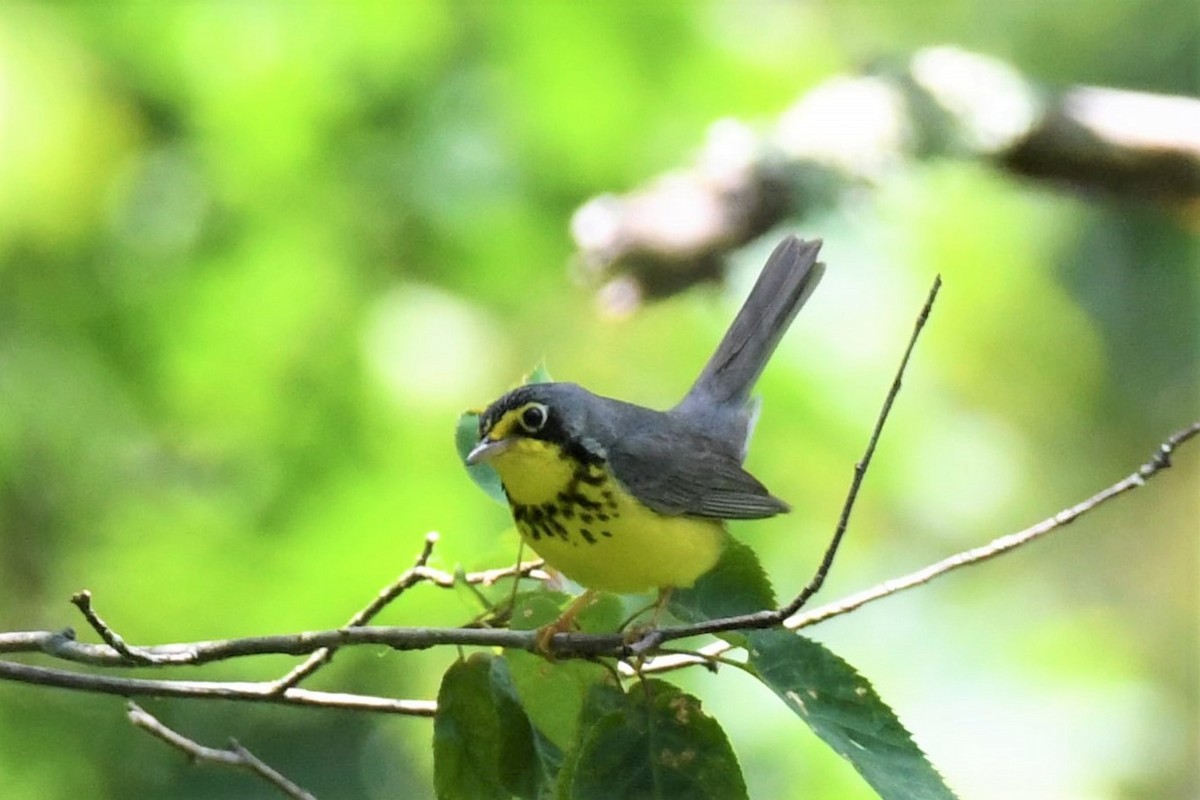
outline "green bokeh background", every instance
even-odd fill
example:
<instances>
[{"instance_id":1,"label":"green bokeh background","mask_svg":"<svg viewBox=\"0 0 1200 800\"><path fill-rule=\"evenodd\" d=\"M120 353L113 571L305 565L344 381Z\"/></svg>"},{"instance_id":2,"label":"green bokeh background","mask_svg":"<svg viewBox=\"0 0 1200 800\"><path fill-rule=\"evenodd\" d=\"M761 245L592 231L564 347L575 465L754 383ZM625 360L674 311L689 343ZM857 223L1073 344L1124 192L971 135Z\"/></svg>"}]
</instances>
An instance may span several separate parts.
<instances>
[{"instance_id":1,"label":"green bokeh background","mask_svg":"<svg viewBox=\"0 0 1200 800\"><path fill-rule=\"evenodd\" d=\"M711 121L727 115L765 121L822 79L929 44L951 43L1005 58L1046 84L1088 83L1196 95L1200 16L1190 0L1104 0L1087 4L946 2L408 3L364 5L109 2L98 5L0 7L0 631L81 626L66 598L89 587L102 613L133 643L182 641L336 626L412 560L427 530L441 533L435 566L498 567L516 552L505 512L473 487L456 460L451 435L460 410L487 402L543 357L554 377L655 406L676 400L716 342L774 238L739 253L730 281L613 321L596 312L593 288L571 280L569 215L589 195L622 190L685 161ZM829 274L759 385L766 401L749 464L796 513L739 527L786 595L812 571L926 287L938 271L947 281L825 596L828 600L1034 522L1124 476L1200 409L1200 309L1197 241L1182 214L1014 181L978 164L932 163L894 172L875 189L788 229L825 239ZM1194 448L1153 485L1037 545L821 627L815 634L869 677L964 798L1185 798L1200 795L1197 606L1200 453ZM195 766L124 722L122 701L0 683L0 796L10 799L264 797L269 790L241 774ZM146 708L191 737L216 746L233 736L322 798L428 797L432 790L428 720L215 703L145 701ZM870 797L863 783L761 686L730 671L680 678L726 726L755 797ZM312 687L431 699L453 650L411 654L343 652ZM472 611L455 593L416 589L380 620L392 624L456 624ZM277 677L291 661L267 659L175 673L232 679Z\"/></svg>"}]
</instances>

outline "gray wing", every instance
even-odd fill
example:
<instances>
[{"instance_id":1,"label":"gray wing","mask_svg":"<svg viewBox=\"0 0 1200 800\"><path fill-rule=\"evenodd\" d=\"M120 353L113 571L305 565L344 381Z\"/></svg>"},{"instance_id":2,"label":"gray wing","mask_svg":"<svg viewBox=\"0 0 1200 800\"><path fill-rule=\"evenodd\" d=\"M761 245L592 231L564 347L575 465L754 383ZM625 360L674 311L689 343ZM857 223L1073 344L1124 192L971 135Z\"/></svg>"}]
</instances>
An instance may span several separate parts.
<instances>
[{"instance_id":1,"label":"gray wing","mask_svg":"<svg viewBox=\"0 0 1200 800\"><path fill-rule=\"evenodd\" d=\"M690 435L679 436L677 432L673 435L643 433L623 438L608 454L610 464L619 481L642 503L661 514L686 515L722 519L754 519L772 516L790 510L788 505L770 494L763 484L742 468L739 459L727 452L727 448L705 437Z\"/></svg>"}]
</instances>

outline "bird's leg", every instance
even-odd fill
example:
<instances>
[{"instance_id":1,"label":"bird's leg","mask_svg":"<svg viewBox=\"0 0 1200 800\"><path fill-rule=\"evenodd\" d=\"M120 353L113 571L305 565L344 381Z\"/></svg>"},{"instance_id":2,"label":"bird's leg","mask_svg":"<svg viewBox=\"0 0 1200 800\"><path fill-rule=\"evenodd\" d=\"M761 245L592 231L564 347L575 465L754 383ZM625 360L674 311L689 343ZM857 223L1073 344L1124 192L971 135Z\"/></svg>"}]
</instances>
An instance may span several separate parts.
<instances>
[{"instance_id":1,"label":"bird's leg","mask_svg":"<svg viewBox=\"0 0 1200 800\"><path fill-rule=\"evenodd\" d=\"M539 652L549 657L553 654L550 646L553 638L556 634L570 632L576 627L576 617L588 606L594 602L597 592L591 589L587 589L572 602L556 620L538 628L536 634L536 647Z\"/></svg>"},{"instance_id":2,"label":"bird's leg","mask_svg":"<svg viewBox=\"0 0 1200 800\"><path fill-rule=\"evenodd\" d=\"M654 629L658 628L660 618L671 596L674 587L670 586L660 588L657 600L654 606L654 610L651 618L650 627Z\"/></svg>"},{"instance_id":3,"label":"bird's leg","mask_svg":"<svg viewBox=\"0 0 1200 800\"><path fill-rule=\"evenodd\" d=\"M653 603L639 609L622 623L619 630L627 631L627 640L634 641L646 632L657 628L662 613L673 591L673 587L659 587L657 599ZM633 626L633 622L648 611L653 611L649 622Z\"/></svg>"}]
</instances>

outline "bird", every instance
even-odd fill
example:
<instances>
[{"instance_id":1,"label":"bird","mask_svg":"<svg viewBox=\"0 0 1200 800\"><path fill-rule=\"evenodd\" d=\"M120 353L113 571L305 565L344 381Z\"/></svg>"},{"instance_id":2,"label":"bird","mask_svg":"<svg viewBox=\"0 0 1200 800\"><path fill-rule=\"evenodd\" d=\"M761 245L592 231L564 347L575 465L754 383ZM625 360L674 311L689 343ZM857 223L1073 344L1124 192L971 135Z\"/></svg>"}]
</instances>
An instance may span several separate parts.
<instances>
[{"instance_id":1,"label":"bird","mask_svg":"<svg viewBox=\"0 0 1200 800\"><path fill-rule=\"evenodd\" d=\"M750 393L782 337L823 276L826 266L817 260L821 239L805 241L789 235L772 251L742 307L689 391L678 404L664 412L593 393L574 382L530 383L503 394L479 415L477 440L464 459L468 465L489 464L498 474L520 537L553 569L588 590L625 594L658 590L660 606L673 589L690 587L717 563L728 539L725 521L767 518L791 509L742 466L761 403Z\"/></svg>"}]
</instances>

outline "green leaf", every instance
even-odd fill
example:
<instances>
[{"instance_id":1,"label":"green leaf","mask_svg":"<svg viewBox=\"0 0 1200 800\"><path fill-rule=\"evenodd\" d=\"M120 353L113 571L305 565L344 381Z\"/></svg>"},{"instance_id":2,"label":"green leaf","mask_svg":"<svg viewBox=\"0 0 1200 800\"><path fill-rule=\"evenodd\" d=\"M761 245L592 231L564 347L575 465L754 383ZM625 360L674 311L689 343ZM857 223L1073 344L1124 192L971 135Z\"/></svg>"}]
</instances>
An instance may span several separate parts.
<instances>
[{"instance_id":1,"label":"green leaf","mask_svg":"<svg viewBox=\"0 0 1200 800\"><path fill-rule=\"evenodd\" d=\"M466 457L478 442L479 411L467 411L462 414L458 421L455 434L456 449L470 478L490 497L500 503L508 504L498 473L489 464L466 465Z\"/></svg>"},{"instance_id":2,"label":"green leaf","mask_svg":"<svg viewBox=\"0 0 1200 800\"><path fill-rule=\"evenodd\" d=\"M559 591L538 590L519 593L515 599L512 615L511 630L532 630L553 622L560 616L563 608L572 597L568 593Z\"/></svg>"},{"instance_id":3,"label":"green leaf","mask_svg":"<svg viewBox=\"0 0 1200 800\"><path fill-rule=\"evenodd\" d=\"M601 715L584 729L575 759L561 775L558 796L563 800L608 800L615 797L654 800L691 799L736 800L747 797L745 785L735 755L718 723L703 712L699 701L670 684L653 680L635 684L625 696L608 693L599 697L610 707L617 698L623 701Z\"/></svg>"},{"instance_id":4,"label":"green leaf","mask_svg":"<svg viewBox=\"0 0 1200 800\"><path fill-rule=\"evenodd\" d=\"M589 691L593 685L610 679L610 672L599 664L580 660L552 662L539 655L523 651L513 650L505 653L515 688L533 725L560 749L567 750L575 742L580 722L580 714Z\"/></svg>"},{"instance_id":5,"label":"green leaf","mask_svg":"<svg viewBox=\"0 0 1200 800\"><path fill-rule=\"evenodd\" d=\"M710 571L699 578L692 588L674 590L668 601L668 608L674 616L685 622L696 622L770 609L776 606L775 593L754 551L747 545L731 537L727 537L727 542L719 561ZM722 636L735 644L744 645L745 633L731 632Z\"/></svg>"},{"instance_id":6,"label":"green leaf","mask_svg":"<svg viewBox=\"0 0 1200 800\"><path fill-rule=\"evenodd\" d=\"M588 603L577 615L576 622L580 632L602 634L616 632L628 616L625 604L620 596L605 592L594 592Z\"/></svg>"},{"instance_id":7,"label":"green leaf","mask_svg":"<svg viewBox=\"0 0 1200 800\"><path fill-rule=\"evenodd\" d=\"M607 714L624 708L628 703L624 688L620 684L608 682L596 685L592 688L587 697L581 716L581 729L591 727Z\"/></svg>"},{"instance_id":8,"label":"green leaf","mask_svg":"<svg viewBox=\"0 0 1200 800\"><path fill-rule=\"evenodd\" d=\"M514 604L511 626L513 630L532 630L554 622L558 619L569 604L575 602L578 598L565 592L541 590L519 593ZM587 604L577 611L575 622L578 630L588 633L614 633L626 617L625 605L621 597L612 593L591 591Z\"/></svg>"},{"instance_id":9,"label":"green leaf","mask_svg":"<svg viewBox=\"0 0 1200 800\"><path fill-rule=\"evenodd\" d=\"M594 685L611 680L610 672L599 663L577 660L552 662L539 655L519 650L508 650L504 655L510 670L512 683L532 724L556 746L565 751L573 745L577 738L582 708ZM554 621L560 613L559 600L565 596L560 593L536 592L518 598L513 615L513 628L529 630Z\"/></svg>"},{"instance_id":10,"label":"green leaf","mask_svg":"<svg viewBox=\"0 0 1200 800\"><path fill-rule=\"evenodd\" d=\"M589 730L605 715L623 709L626 704L626 698L623 690L618 683L610 682L595 684L589 692L580 716L580 733L576 740L572 749L567 751L559 772L555 794L555 800L569 800L576 767L579 761L579 740L583 735L583 731Z\"/></svg>"},{"instance_id":11,"label":"green leaf","mask_svg":"<svg viewBox=\"0 0 1200 800\"><path fill-rule=\"evenodd\" d=\"M523 382L525 384L534 384L549 383L553 381L543 361L538 363L530 373L526 377Z\"/></svg>"},{"instance_id":12,"label":"green leaf","mask_svg":"<svg viewBox=\"0 0 1200 800\"><path fill-rule=\"evenodd\" d=\"M475 653L468 659L454 663L444 675L437 699L437 711L434 721L434 781L436 796L442 800L469 798L506 800L512 795L505 787L501 774L501 743L504 738L500 716L493 694L490 676L493 656L483 653Z\"/></svg>"},{"instance_id":13,"label":"green leaf","mask_svg":"<svg viewBox=\"0 0 1200 800\"><path fill-rule=\"evenodd\" d=\"M507 661L503 658L495 658L492 663L490 676L493 694L503 735L500 742L499 773L502 784L516 796L531 800L548 795L563 761L562 750L553 743L532 725L514 685Z\"/></svg>"},{"instance_id":14,"label":"green leaf","mask_svg":"<svg viewBox=\"0 0 1200 800\"><path fill-rule=\"evenodd\" d=\"M820 644L785 629L749 631L749 664L755 674L810 726L812 730L836 752L849 761L884 800L953 800L954 796L893 712L880 698L868 681L843 660Z\"/></svg>"}]
</instances>

